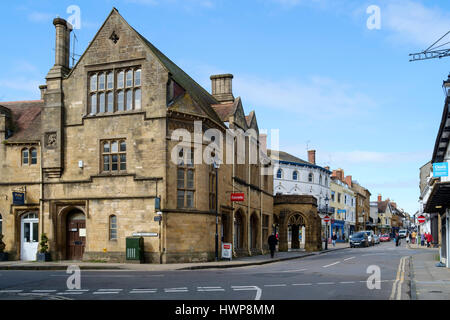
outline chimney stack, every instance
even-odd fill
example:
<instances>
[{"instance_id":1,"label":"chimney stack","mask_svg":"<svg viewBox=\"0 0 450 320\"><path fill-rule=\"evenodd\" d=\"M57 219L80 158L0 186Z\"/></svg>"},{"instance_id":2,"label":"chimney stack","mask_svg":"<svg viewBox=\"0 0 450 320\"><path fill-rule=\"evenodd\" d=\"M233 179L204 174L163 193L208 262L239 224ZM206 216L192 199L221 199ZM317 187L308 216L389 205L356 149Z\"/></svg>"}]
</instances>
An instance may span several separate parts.
<instances>
[{"instance_id":1,"label":"chimney stack","mask_svg":"<svg viewBox=\"0 0 450 320\"><path fill-rule=\"evenodd\" d=\"M346 176L345 179L345 183L350 187L352 187L352 176Z\"/></svg>"},{"instance_id":2,"label":"chimney stack","mask_svg":"<svg viewBox=\"0 0 450 320\"><path fill-rule=\"evenodd\" d=\"M210 77L211 81L212 93L213 97L221 103L234 102L234 97L232 91L232 84L233 74L222 74L220 75L213 75Z\"/></svg>"},{"instance_id":3,"label":"chimney stack","mask_svg":"<svg viewBox=\"0 0 450 320\"><path fill-rule=\"evenodd\" d=\"M378 194L378 202L381 202L382 200L382 195L380 194Z\"/></svg>"},{"instance_id":4,"label":"chimney stack","mask_svg":"<svg viewBox=\"0 0 450 320\"><path fill-rule=\"evenodd\" d=\"M44 100L44 96L46 92L47 88L47 85L40 85L39 87L41 95L41 100Z\"/></svg>"},{"instance_id":5,"label":"chimney stack","mask_svg":"<svg viewBox=\"0 0 450 320\"><path fill-rule=\"evenodd\" d=\"M308 153L308 162L309 162L315 165L316 163L316 150L309 150Z\"/></svg>"},{"instance_id":6,"label":"chimney stack","mask_svg":"<svg viewBox=\"0 0 450 320\"><path fill-rule=\"evenodd\" d=\"M72 30L72 26L65 20L61 18L55 18L53 21L56 31L55 54L55 66L59 66L64 68L69 69L70 57L70 33Z\"/></svg>"}]
</instances>

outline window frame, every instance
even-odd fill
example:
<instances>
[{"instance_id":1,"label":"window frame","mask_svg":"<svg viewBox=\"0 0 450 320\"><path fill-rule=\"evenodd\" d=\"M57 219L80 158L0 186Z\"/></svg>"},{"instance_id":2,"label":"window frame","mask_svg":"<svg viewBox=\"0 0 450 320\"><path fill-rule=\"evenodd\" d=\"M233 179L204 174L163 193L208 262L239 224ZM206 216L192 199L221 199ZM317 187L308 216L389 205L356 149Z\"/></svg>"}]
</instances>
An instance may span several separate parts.
<instances>
[{"instance_id":1,"label":"window frame","mask_svg":"<svg viewBox=\"0 0 450 320\"><path fill-rule=\"evenodd\" d=\"M177 190L176 195L176 207L179 209L192 209L196 208L196 174L193 160L194 152L194 147L181 147L178 151L179 157L179 161L176 168L176 174L177 182L176 186ZM181 170L183 173L183 186L179 186L179 175L178 175ZM188 150L191 159L191 163L184 161L188 157L184 154L184 150ZM188 206L188 194L192 192L192 206ZM179 201L179 195L181 191L183 194L183 206L180 206ZM192 187L189 186L188 181L189 181L188 176L191 171L192 175Z\"/></svg>"},{"instance_id":2,"label":"window frame","mask_svg":"<svg viewBox=\"0 0 450 320\"><path fill-rule=\"evenodd\" d=\"M116 139L106 139L100 140L100 172L103 174L118 174L127 172L127 144L126 138L118 138ZM117 155L117 170L112 170L113 162L113 156ZM117 152L113 152L112 145L115 141L117 144ZM108 170L105 170L105 156L108 156ZM104 145L105 147L105 143L109 143L109 152L105 152ZM121 151L121 144L125 141L125 151ZM121 169L122 163L125 163L125 169ZM122 156L125 155L125 160L126 161L122 162Z\"/></svg>"},{"instance_id":3,"label":"window frame","mask_svg":"<svg viewBox=\"0 0 450 320\"><path fill-rule=\"evenodd\" d=\"M34 166L38 164L38 152L37 148L33 147L26 147L21 149L21 166ZM35 152L35 157L33 157L33 152ZM25 154L26 152L27 156L25 158ZM27 159L26 162L25 164L25 159Z\"/></svg>"},{"instance_id":4,"label":"window frame","mask_svg":"<svg viewBox=\"0 0 450 320\"><path fill-rule=\"evenodd\" d=\"M127 112L138 111L142 109L142 65L136 65L120 68L112 68L101 70L90 71L87 76L88 82L87 87L88 89L87 110L87 116L105 115L109 115L120 112ZM108 97L112 98L112 108L109 108ZM131 85L127 81L127 75L131 73ZM122 85L120 85L121 73L123 77ZM102 88L100 86L100 79L103 79ZM93 85L92 81L96 81L95 86ZM121 109L118 108L121 104ZM121 97L118 96L122 93Z\"/></svg>"},{"instance_id":5,"label":"window frame","mask_svg":"<svg viewBox=\"0 0 450 320\"><path fill-rule=\"evenodd\" d=\"M117 215L113 214L111 215L109 215L109 241L118 241L118 228ZM115 219L114 223L115 227L113 229L113 224L112 220L113 218ZM112 233L113 230L115 234L115 239L112 235L113 231Z\"/></svg>"}]
</instances>

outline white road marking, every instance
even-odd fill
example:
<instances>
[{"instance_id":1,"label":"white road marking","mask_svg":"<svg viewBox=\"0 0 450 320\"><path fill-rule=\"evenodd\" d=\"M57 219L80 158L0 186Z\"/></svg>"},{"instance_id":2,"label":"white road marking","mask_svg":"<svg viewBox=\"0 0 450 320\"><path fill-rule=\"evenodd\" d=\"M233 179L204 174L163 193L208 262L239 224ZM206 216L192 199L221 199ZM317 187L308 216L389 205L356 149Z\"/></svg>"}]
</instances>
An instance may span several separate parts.
<instances>
[{"instance_id":1,"label":"white road marking","mask_svg":"<svg viewBox=\"0 0 450 320\"><path fill-rule=\"evenodd\" d=\"M304 283L300 284L291 284L294 286L309 286L313 284L311 283Z\"/></svg>"},{"instance_id":2,"label":"white road marking","mask_svg":"<svg viewBox=\"0 0 450 320\"><path fill-rule=\"evenodd\" d=\"M0 293L18 293L23 292L23 290L0 290Z\"/></svg>"},{"instance_id":3,"label":"white road marking","mask_svg":"<svg viewBox=\"0 0 450 320\"><path fill-rule=\"evenodd\" d=\"M98 291L123 291L123 289L98 289Z\"/></svg>"},{"instance_id":4,"label":"white road marking","mask_svg":"<svg viewBox=\"0 0 450 320\"><path fill-rule=\"evenodd\" d=\"M279 271L281 273L297 272L305 271L308 269L296 269L298 270L293 270Z\"/></svg>"},{"instance_id":5,"label":"white road marking","mask_svg":"<svg viewBox=\"0 0 450 320\"><path fill-rule=\"evenodd\" d=\"M345 259L342 261L347 261L355 258L356 257L350 257Z\"/></svg>"},{"instance_id":6,"label":"white road marking","mask_svg":"<svg viewBox=\"0 0 450 320\"><path fill-rule=\"evenodd\" d=\"M50 293L55 292L58 290L32 290L33 293Z\"/></svg>"},{"instance_id":7,"label":"white road marking","mask_svg":"<svg viewBox=\"0 0 450 320\"><path fill-rule=\"evenodd\" d=\"M92 294L117 294L124 290L122 289L98 289L97 291Z\"/></svg>"},{"instance_id":8,"label":"white road marking","mask_svg":"<svg viewBox=\"0 0 450 320\"><path fill-rule=\"evenodd\" d=\"M274 284L270 285L263 285L266 287L282 287L287 285L285 284Z\"/></svg>"},{"instance_id":9,"label":"white road marking","mask_svg":"<svg viewBox=\"0 0 450 320\"><path fill-rule=\"evenodd\" d=\"M342 282L339 283L343 284L352 284L356 282L354 281L346 281Z\"/></svg>"},{"instance_id":10,"label":"white road marking","mask_svg":"<svg viewBox=\"0 0 450 320\"><path fill-rule=\"evenodd\" d=\"M320 285L327 285L336 284L333 282L320 282L316 284Z\"/></svg>"},{"instance_id":11,"label":"white road marking","mask_svg":"<svg viewBox=\"0 0 450 320\"><path fill-rule=\"evenodd\" d=\"M186 287L182 287L180 288L167 288L163 290L167 293L187 292L188 292L188 288Z\"/></svg>"},{"instance_id":12,"label":"white road marking","mask_svg":"<svg viewBox=\"0 0 450 320\"><path fill-rule=\"evenodd\" d=\"M338 261L336 262L322 267L325 268L341 263L340 262L340 261Z\"/></svg>"},{"instance_id":13,"label":"white road marking","mask_svg":"<svg viewBox=\"0 0 450 320\"><path fill-rule=\"evenodd\" d=\"M257 294L256 292L255 300L260 300L262 294L262 290L259 287L255 286L232 286L232 289L236 291L243 291L256 290Z\"/></svg>"},{"instance_id":14,"label":"white road marking","mask_svg":"<svg viewBox=\"0 0 450 320\"><path fill-rule=\"evenodd\" d=\"M65 292L59 292L55 294L60 295L80 295L86 292L71 292L67 291Z\"/></svg>"}]
</instances>

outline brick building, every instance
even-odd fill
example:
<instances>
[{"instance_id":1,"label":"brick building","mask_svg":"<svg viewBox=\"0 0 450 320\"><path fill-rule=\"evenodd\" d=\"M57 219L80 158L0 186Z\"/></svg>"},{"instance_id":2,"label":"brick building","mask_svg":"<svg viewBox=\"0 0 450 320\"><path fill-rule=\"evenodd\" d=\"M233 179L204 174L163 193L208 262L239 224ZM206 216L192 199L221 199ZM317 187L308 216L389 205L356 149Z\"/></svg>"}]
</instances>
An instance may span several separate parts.
<instances>
[{"instance_id":1,"label":"brick building","mask_svg":"<svg viewBox=\"0 0 450 320\"><path fill-rule=\"evenodd\" d=\"M12 259L34 260L40 235L47 233L52 258L58 260L71 259L125 261L125 238L136 234L144 235L145 262L157 263L207 261L215 258L216 208L218 212L219 241L234 243L234 255L261 254L273 221L273 180L260 175L261 164L249 164L251 155L247 152L241 164L224 163L216 170L212 164L201 162L203 152L216 135L224 134L230 128L253 129L257 134L246 138L247 146L253 138L257 155L266 142L259 134L255 113L245 116L240 98L234 98L231 89L231 75L211 76L213 93L208 93L124 20L117 10L113 9L75 66L69 68L70 37L71 27L64 19L56 18L53 22L56 30L55 63L47 75L46 84L41 86L42 100L0 103L0 132L3 142L0 146L0 218L6 249ZM201 139L185 144L173 139L179 129ZM244 193L244 202L231 202L231 192ZM222 150L225 154L231 147L235 159L237 140L231 146L225 144ZM162 223L153 220L158 211L162 212ZM23 200L13 198L13 193L24 196ZM214 130L212 137L206 134ZM216 193L216 172L218 184Z\"/></svg>"}]
</instances>

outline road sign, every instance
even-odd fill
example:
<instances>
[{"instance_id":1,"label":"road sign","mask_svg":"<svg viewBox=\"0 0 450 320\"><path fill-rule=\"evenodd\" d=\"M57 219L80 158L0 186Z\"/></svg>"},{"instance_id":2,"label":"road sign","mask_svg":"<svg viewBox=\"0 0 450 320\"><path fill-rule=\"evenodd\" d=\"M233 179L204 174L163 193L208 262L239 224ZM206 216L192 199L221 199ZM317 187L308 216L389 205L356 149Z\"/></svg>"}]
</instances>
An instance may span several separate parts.
<instances>
[{"instance_id":1,"label":"road sign","mask_svg":"<svg viewBox=\"0 0 450 320\"><path fill-rule=\"evenodd\" d=\"M323 219L324 222L328 223L330 221L330 217L329 216L325 216Z\"/></svg>"},{"instance_id":2,"label":"road sign","mask_svg":"<svg viewBox=\"0 0 450 320\"><path fill-rule=\"evenodd\" d=\"M156 215L158 216L154 216L154 221L158 222L162 220L162 216L160 215Z\"/></svg>"},{"instance_id":3,"label":"road sign","mask_svg":"<svg viewBox=\"0 0 450 320\"><path fill-rule=\"evenodd\" d=\"M421 224L425 222L426 218L422 215L418 217L418 222Z\"/></svg>"},{"instance_id":4,"label":"road sign","mask_svg":"<svg viewBox=\"0 0 450 320\"><path fill-rule=\"evenodd\" d=\"M243 193L231 193L231 201L244 201L245 198L245 194Z\"/></svg>"}]
</instances>

